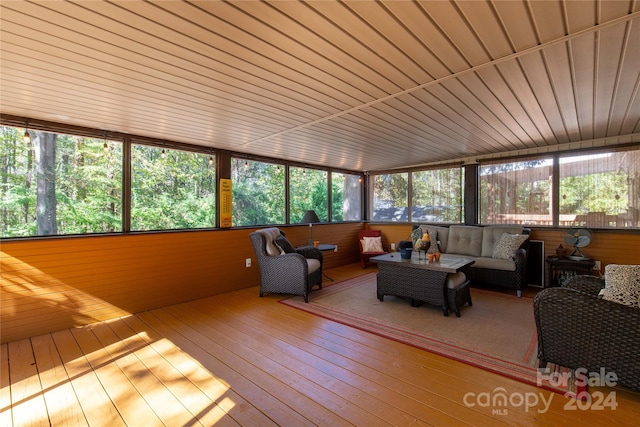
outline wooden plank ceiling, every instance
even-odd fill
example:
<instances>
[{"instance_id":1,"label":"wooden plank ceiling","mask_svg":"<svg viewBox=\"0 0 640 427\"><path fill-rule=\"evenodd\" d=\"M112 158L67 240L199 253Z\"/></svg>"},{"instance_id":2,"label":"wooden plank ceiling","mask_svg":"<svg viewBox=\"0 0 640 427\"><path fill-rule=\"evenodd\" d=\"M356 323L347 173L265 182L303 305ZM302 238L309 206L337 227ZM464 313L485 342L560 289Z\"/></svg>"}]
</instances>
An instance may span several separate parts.
<instances>
[{"instance_id":1,"label":"wooden plank ceiling","mask_svg":"<svg viewBox=\"0 0 640 427\"><path fill-rule=\"evenodd\" d=\"M271 1L157 1L2 1L0 5L1 51L0 109L5 114L89 127L345 169L369 171L495 155L507 152L546 152L577 144L596 146L640 141L640 3L636 1L397 1Z\"/></svg>"}]
</instances>

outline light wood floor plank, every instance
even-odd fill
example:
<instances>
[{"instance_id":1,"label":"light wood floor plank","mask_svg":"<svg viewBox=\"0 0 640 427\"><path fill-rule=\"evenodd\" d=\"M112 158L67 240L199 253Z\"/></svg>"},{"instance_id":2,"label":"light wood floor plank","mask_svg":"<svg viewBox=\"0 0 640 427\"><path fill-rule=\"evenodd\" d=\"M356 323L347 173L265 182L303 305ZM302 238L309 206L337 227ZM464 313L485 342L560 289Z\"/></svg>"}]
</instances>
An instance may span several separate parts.
<instances>
[{"instance_id":1,"label":"light wood floor plank","mask_svg":"<svg viewBox=\"0 0 640 427\"><path fill-rule=\"evenodd\" d=\"M204 397L204 403L211 400L215 405L199 412L199 416L203 416L203 422L209 421L207 415L212 414L214 418L221 417L215 425L250 425L262 419L262 413L258 413L259 417L252 416L257 412L254 407L231 389L228 384L221 381L213 375L188 353L185 352L164 336L152 329L137 316L129 316L122 319L128 326L139 334L144 334L148 339L152 348L169 362L182 375L191 382L194 386ZM188 398L196 402L200 396L195 390ZM219 414L217 407L225 414Z\"/></svg>"},{"instance_id":2,"label":"light wood floor plank","mask_svg":"<svg viewBox=\"0 0 640 427\"><path fill-rule=\"evenodd\" d=\"M53 426L82 426L88 424L79 402L63 364L52 337L50 334L30 338L39 374L40 384L42 388L50 420Z\"/></svg>"},{"instance_id":3,"label":"light wood floor plank","mask_svg":"<svg viewBox=\"0 0 640 427\"><path fill-rule=\"evenodd\" d=\"M9 361L8 348L7 344L0 344L0 426L9 426L13 424L12 417L11 402L12 404L10 387L9 366Z\"/></svg>"},{"instance_id":4,"label":"light wood floor plank","mask_svg":"<svg viewBox=\"0 0 640 427\"><path fill-rule=\"evenodd\" d=\"M434 380L433 370L425 370L424 360L414 363L407 361L392 348L397 346L408 349L410 354L415 354L415 349L371 334L328 321L298 310L289 311L280 304L268 304L273 311L256 310L255 307L237 308L230 313L238 314L231 321L234 325L246 323L251 330L268 321L272 324L270 336L276 336L279 328L284 338L297 340L295 345L315 348L314 352L326 360L341 364L350 370L358 370L357 374L368 381L376 381L383 387L380 391L390 388L399 392L406 388L404 396L388 394L384 399L406 405L411 400L419 400L421 407L420 415L439 424L455 422L458 426L465 423L476 424L485 416L481 414L463 410L462 400L451 401L446 396L456 389L460 380L447 373L441 379L443 395L433 390ZM348 328L360 337L356 340L345 339L335 332L343 328ZM458 411L450 411L445 416L439 409L443 405L452 407L458 405ZM485 425L505 425L502 421L488 419L484 420ZM203 300L193 304L199 307L206 307L207 303ZM376 357L372 357L373 353L379 353L377 357L381 361L376 365ZM371 389L376 384L370 383L363 389ZM281 322L276 325L273 321L281 317ZM246 296L244 292L238 293L240 299ZM397 379L406 377L406 383ZM285 354L291 350L281 349ZM424 407L428 403L431 408Z\"/></svg>"},{"instance_id":5,"label":"light wood floor plank","mask_svg":"<svg viewBox=\"0 0 640 427\"><path fill-rule=\"evenodd\" d=\"M334 373L339 378L349 378L352 371L363 382L358 385L364 390L374 390L386 400L406 409L415 416L421 416L439 425L454 422L458 425L469 424L477 424L484 415L470 411L463 411L462 401L453 402L442 397L430 389L433 384L433 373L424 376L424 365L419 363L411 364L405 362L402 357L395 357L390 365L388 355L376 366L371 354L378 351L385 352L396 345L405 346L362 331L355 331L356 334L362 334L363 339L369 339L368 343L343 339L339 344L322 338L318 338L317 333L324 334L324 327L334 330L347 327L294 309L277 304L269 304L273 311L258 310L254 307L241 308L237 305L229 313L234 316L227 320L236 327L246 324L244 331L248 334L259 330L260 325L268 321L271 325L269 337L278 337L289 343L278 350L283 354L293 353L292 346L300 348L310 348L312 359L317 357L318 364L324 364L328 361L342 367ZM210 307L218 305L210 301L202 300L189 305L205 311ZM458 411L452 411L446 414L439 409L443 404L447 406L459 405ZM443 388L451 393L452 377L447 374ZM503 422L486 418L484 425L504 425ZM260 339L261 332L255 332L253 338ZM241 301L245 297L244 292L238 297ZM398 379L406 376L406 383ZM419 405L411 405L415 401Z\"/></svg>"},{"instance_id":6,"label":"light wood floor plank","mask_svg":"<svg viewBox=\"0 0 640 427\"><path fill-rule=\"evenodd\" d=\"M49 426L48 416L45 403L40 384L30 339L22 340L8 343L9 365L9 373L11 380L12 412L13 422L15 426Z\"/></svg>"},{"instance_id":7,"label":"light wood floor plank","mask_svg":"<svg viewBox=\"0 0 640 427\"><path fill-rule=\"evenodd\" d=\"M382 426L386 425L491 426L555 426L560 425L635 426L640 418L640 393L618 388L616 410L568 410L563 396L357 329L277 303L286 296L270 295L260 298L256 287L124 317L76 329L65 330L0 346L0 426L44 425L137 426L173 425L242 426ZM549 411L541 412L511 405L501 414L488 407L465 405L464 393L492 393L501 388L512 394L537 393L553 397ZM352 265L336 268L327 273L338 281L373 271Z\"/></svg>"},{"instance_id":8,"label":"light wood floor plank","mask_svg":"<svg viewBox=\"0 0 640 427\"><path fill-rule=\"evenodd\" d=\"M162 422L128 378L117 365L117 359L112 359L110 354L102 345L93 333L90 327L83 327L72 330L72 334L78 343L89 363L94 371L127 425L136 425L143 419L146 426L163 426Z\"/></svg>"},{"instance_id":9,"label":"light wood floor plank","mask_svg":"<svg viewBox=\"0 0 640 427\"><path fill-rule=\"evenodd\" d=\"M426 416L431 409L414 398L399 394L394 382L386 382L391 379L376 369L364 369L358 372L350 367L353 361L342 357L339 353L332 352L289 333L277 330L286 326L300 324L293 318L288 316L280 317L274 313L269 313L269 319L272 323L273 332L267 335L258 329L265 319L251 320L253 310L245 310L233 310L233 318L223 319L211 327L221 329L226 328L229 336L244 334L248 336L247 342L254 346L260 345L261 351L272 359L303 372L308 371L308 380L317 381L323 378L339 395L349 398L349 393L356 393L361 401L363 394L357 390L365 390L373 396L380 396L371 402L368 409L378 413L384 410L386 403L381 405L377 401L393 402L395 409L403 411L402 415L392 411L387 422L419 419L418 415ZM429 421L438 425L447 422L453 422L455 419L434 409L430 411ZM189 305L199 310L212 319L215 318L215 312L209 308L213 306L203 300ZM313 329L306 327L303 335L313 335ZM374 381L379 376L385 377L378 382ZM276 321L282 324L278 327L274 326ZM345 351L355 351L353 347ZM462 424L461 420L457 420L458 424ZM226 320L227 324L221 323Z\"/></svg>"},{"instance_id":10,"label":"light wood floor plank","mask_svg":"<svg viewBox=\"0 0 640 427\"><path fill-rule=\"evenodd\" d=\"M152 341L146 333L140 333L134 330L127 324L126 318L106 322L122 342L134 334L136 338L142 341L144 345L136 349L129 346L133 353L144 366L144 369L154 373L165 387L184 405L185 412L199 420L203 425L234 426L239 425L218 405L192 382L189 376L196 376L196 372L183 373L172 363L172 359L179 366L184 366L186 355L180 353L178 349L166 340L160 343ZM188 362L194 362L190 358ZM132 318L136 316L127 316Z\"/></svg>"},{"instance_id":11,"label":"light wood floor plank","mask_svg":"<svg viewBox=\"0 0 640 427\"><path fill-rule=\"evenodd\" d=\"M227 366L232 366L235 372L259 387L263 399L274 398L273 404L260 409L280 425L287 425L292 422L295 424L300 423L314 425L313 421L308 418L310 414L306 412L301 414L291 410L291 403L297 400L306 401L306 405L311 406L312 414L314 402L299 393L283 380L253 363L238 356L233 345L229 348L219 343L220 336L212 337L202 331L199 324L192 325L188 322L184 323L176 317L171 315L167 310L160 310L153 313L166 322L181 323L181 327L192 328L189 335L197 338L200 346L211 354L215 354L217 358ZM290 420L279 419L284 416ZM294 415L298 420L290 419Z\"/></svg>"},{"instance_id":12,"label":"light wood floor plank","mask_svg":"<svg viewBox=\"0 0 640 427\"><path fill-rule=\"evenodd\" d=\"M350 387L344 382L324 373L314 365L314 355L302 352L296 356L275 350L278 346L272 341L262 345L256 340L238 330L228 329L224 324L204 315L198 315L190 306L181 305L168 308L167 311L195 326L216 342L233 351L234 355L252 365L254 370L259 369L283 382L294 389L288 400L283 392L283 386L276 383L273 392L278 392L287 405L300 412L317 424L326 425L337 425L345 421L364 420L373 412L366 406L377 407L377 416L388 422L393 419L402 424L406 423L410 417L391 407L388 415L382 413L389 404L378 399L369 399L368 395ZM327 419L335 413L340 414L341 419ZM380 422L379 418L371 417L370 423ZM332 410L327 412L323 407ZM297 352L292 347L291 352ZM301 397L306 396L308 401Z\"/></svg>"},{"instance_id":13,"label":"light wood floor plank","mask_svg":"<svg viewBox=\"0 0 640 427\"><path fill-rule=\"evenodd\" d=\"M146 347L146 343L134 333L122 338L118 337L109 326L109 322L101 322L90 326L91 330L110 355L120 369L150 408L158 417L164 425L175 425L179 426L188 424L197 425L202 425L182 404L180 400L167 388L157 375L157 370L148 368L134 353Z\"/></svg>"},{"instance_id":14,"label":"light wood floor plank","mask_svg":"<svg viewBox=\"0 0 640 427\"><path fill-rule=\"evenodd\" d=\"M304 419L289 415L286 409L277 405L276 399L271 396L265 396L260 388L251 381L238 374L232 367L219 360L216 355L207 351L206 346L201 346L198 338L193 341L188 328L174 323L172 319L168 319L171 325L166 324L159 318L148 312L138 314L140 318L152 328L189 354L210 372L214 373L219 380L227 384L229 388L240 396L240 402L245 401L249 402L258 410L245 413L249 418L245 425L254 425L258 426L279 425L273 420L281 418L292 423L291 425L297 425L294 423L307 424ZM268 415L261 408L272 409Z\"/></svg>"},{"instance_id":15,"label":"light wood floor plank","mask_svg":"<svg viewBox=\"0 0 640 427\"><path fill-rule=\"evenodd\" d=\"M51 334L72 386L81 406L89 426L100 426L104 425L125 426L124 422L87 359L73 336L70 330L62 330Z\"/></svg>"}]
</instances>

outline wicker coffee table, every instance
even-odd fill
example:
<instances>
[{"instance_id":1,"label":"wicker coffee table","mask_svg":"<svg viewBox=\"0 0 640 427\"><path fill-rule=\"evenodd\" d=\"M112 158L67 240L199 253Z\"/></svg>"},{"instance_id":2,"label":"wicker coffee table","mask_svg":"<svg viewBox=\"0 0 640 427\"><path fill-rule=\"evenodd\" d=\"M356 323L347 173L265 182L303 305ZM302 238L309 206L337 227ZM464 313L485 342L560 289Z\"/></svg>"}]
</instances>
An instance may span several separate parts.
<instances>
[{"instance_id":1,"label":"wicker coffee table","mask_svg":"<svg viewBox=\"0 0 640 427\"><path fill-rule=\"evenodd\" d=\"M441 255L440 261L430 262L426 260L419 260L414 257L410 259L403 259L398 252L373 257L369 260L378 264L379 270L377 277L377 295L379 300L383 301L385 295L389 295L410 298L413 306L420 301L442 307L444 315L448 316L449 307L454 309L459 317L459 309L458 305L450 307L449 300L455 297L455 292L460 291L468 292L469 280L457 287L462 289L448 290L446 286L447 275L457 273L475 263L474 259L455 256Z\"/></svg>"}]
</instances>

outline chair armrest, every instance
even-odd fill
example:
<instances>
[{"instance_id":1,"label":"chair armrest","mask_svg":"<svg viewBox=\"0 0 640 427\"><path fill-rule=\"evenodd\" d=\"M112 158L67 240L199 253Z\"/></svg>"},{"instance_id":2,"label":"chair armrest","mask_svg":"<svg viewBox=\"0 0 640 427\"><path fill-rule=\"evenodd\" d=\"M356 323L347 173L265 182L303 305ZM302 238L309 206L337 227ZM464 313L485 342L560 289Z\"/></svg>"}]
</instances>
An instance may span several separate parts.
<instances>
[{"instance_id":1,"label":"chair armrest","mask_svg":"<svg viewBox=\"0 0 640 427\"><path fill-rule=\"evenodd\" d=\"M323 259L323 255L321 251L317 248L313 246L302 246L304 247L300 247L296 248L296 253L301 255L305 258L316 259L320 261L322 263Z\"/></svg>"},{"instance_id":2,"label":"chair armrest","mask_svg":"<svg viewBox=\"0 0 640 427\"><path fill-rule=\"evenodd\" d=\"M541 290L534 299L534 313L538 335L538 359L572 369L583 368L596 372L602 367L619 375L619 383L636 389L640 388L640 362L638 358L640 351L640 309L628 306L562 287L556 287Z\"/></svg>"},{"instance_id":3,"label":"chair armrest","mask_svg":"<svg viewBox=\"0 0 640 427\"><path fill-rule=\"evenodd\" d=\"M589 275L580 275L571 277L562 287L595 296L598 294L601 289L603 289L605 284L604 279L595 276Z\"/></svg>"},{"instance_id":4,"label":"chair armrest","mask_svg":"<svg viewBox=\"0 0 640 427\"><path fill-rule=\"evenodd\" d=\"M260 261L261 265L263 265L267 268L272 270L277 269L290 269L292 268L301 272L304 271L306 276L308 265L304 256L297 253L288 253L280 255L263 257Z\"/></svg>"}]
</instances>

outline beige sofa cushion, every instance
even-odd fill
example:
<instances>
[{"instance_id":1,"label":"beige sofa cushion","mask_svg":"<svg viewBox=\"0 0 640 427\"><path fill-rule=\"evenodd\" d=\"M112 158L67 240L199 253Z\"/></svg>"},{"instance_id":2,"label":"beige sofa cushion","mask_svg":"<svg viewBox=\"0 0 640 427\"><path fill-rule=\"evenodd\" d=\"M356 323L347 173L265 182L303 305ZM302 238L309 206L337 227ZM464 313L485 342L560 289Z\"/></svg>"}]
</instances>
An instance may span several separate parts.
<instances>
[{"instance_id":1,"label":"beige sofa cushion","mask_svg":"<svg viewBox=\"0 0 640 427\"><path fill-rule=\"evenodd\" d=\"M483 257L475 258L475 263L470 267L475 268L479 268L499 270L508 271L516 271L516 263L512 260L500 259Z\"/></svg>"},{"instance_id":2,"label":"beige sofa cushion","mask_svg":"<svg viewBox=\"0 0 640 427\"><path fill-rule=\"evenodd\" d=\"M438 244L440 252L447 253L447 247L449 232L449 228L445 227L428 225L421 225L419 226L423 231L428 231L431 236L435 236L439 244Z\"/></svg>"},{"instance_id":3,"label":"beige sofa cushion","mask_svg":"<svg viewBox=\"0 0 640 427\"><path fill-rule=\"evenodd\" d=\"M514 234L522 234L524 230L523 227L493 226L488 226L483 228L482 246L481 257L492 257L494 250L495 246L500 240L503 234L503 233Z\"/></svg>"},{"instance_id":4,"label":"beige sofa cushion","mask_svg":"<svg viewBox=\"0 0 640 427\"><path fill-rule=\"evenodd\" d=\"M449 235L447 245L446 253L465 255L477 257L481 255L482 245L483 227L456 225L452 225L449 229Z\"/></svg>"}]
</instances>

